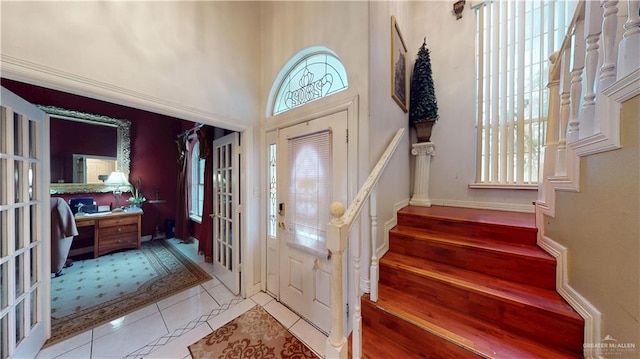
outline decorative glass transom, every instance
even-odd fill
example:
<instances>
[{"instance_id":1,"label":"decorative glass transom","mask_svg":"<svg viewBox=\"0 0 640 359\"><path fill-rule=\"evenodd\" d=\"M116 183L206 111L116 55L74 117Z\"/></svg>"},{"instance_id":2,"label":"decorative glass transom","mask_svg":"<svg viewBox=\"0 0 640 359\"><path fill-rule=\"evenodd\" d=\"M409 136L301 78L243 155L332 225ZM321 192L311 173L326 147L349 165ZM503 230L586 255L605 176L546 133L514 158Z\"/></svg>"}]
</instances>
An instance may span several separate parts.
<instances>
[{"instance_id":1,"label":"decorative glass transom","mask_svg":"<svg viewBox=\"0 0 640 359\"><path fill-rule=\"evenodd\" d=\"M294 108L330 95L348 88L348 83L346 71L339 59L332 54L326 52L310 54L299 61L298 61L283 79L278 90L274 104L273 111L273 116Z\"/></svg>"}]
</instances>

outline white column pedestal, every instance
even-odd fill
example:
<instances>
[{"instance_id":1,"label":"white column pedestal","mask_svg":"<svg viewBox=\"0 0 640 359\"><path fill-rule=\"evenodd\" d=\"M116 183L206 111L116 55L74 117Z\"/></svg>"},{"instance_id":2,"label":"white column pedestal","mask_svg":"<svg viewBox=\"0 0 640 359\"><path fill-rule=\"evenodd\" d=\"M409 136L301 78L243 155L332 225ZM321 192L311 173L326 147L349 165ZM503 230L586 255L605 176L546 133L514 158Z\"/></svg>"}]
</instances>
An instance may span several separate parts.
<instances>
[{"instance_id":1,"label":"white column pedestal","mask_svg":"<svg viewBox=\"0 0 640 359\"><path fill-rule=\"evenodd\" d=\"M412 155L416 156L415 166L414 187L413 196L410 201L410 205L431 207L431 202L429 196L429 182L431 157L435 155L435 145L431 142L427 142L423 143L417 143L412 145Z\"/></svg>"}]
</instances>

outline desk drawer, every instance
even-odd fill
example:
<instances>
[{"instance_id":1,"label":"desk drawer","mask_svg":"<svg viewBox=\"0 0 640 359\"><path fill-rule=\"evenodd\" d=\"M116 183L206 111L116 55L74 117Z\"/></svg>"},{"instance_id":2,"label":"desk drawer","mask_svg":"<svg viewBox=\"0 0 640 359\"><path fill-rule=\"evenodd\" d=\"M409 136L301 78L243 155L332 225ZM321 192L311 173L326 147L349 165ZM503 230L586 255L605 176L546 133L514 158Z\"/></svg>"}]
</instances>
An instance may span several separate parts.
<instances>
[{"instance_id":1,"label":"desk drawer","mask_svg":"<svg viewBox=\"0 0 640 359\"><path fill-rule=\"evenodd\" d=\"M124 224L126 225L121 225L109 227L100 227L99 232L99 237L118 235L122 234L131 233L137 236L138 232L138 228L137 224Z\"/></svg>"},{"instance_id":2,"label":"desk drawer","mask_svg":"<svg viewBox=\"0 0 640 359\"><path fill-rule=\"evenodd\" d=\"M138 216L122 216L124 217L116 218L103 219L99 220L99 222L98 227L101 228L118 226L128 224L137 224L138 222Z\"/></svg>"},{"instance_id":3,"label":"desk drawer","mask_svg":"<svg viewBox=\"0 0 640 359\"><path fill-rule=\"evenodd\" d=\"M98 244L98 254L99 256L113 251L121 249L138 248L138 241L137 232L135 233L129 233L120 235L110 236L101 237Z\"/></svg>"},{"instance_id":4,"label":"desk drawer","mask_svg":"<svg viewBox=\"0 0 640 359\"><path fill-rule=\"evenodd\" d=\"M75 220L77 228L83 227L94 226L95 224L95 219L86 219L84 218L80 219L76 218Z\"/></svg>"}]
</instances>

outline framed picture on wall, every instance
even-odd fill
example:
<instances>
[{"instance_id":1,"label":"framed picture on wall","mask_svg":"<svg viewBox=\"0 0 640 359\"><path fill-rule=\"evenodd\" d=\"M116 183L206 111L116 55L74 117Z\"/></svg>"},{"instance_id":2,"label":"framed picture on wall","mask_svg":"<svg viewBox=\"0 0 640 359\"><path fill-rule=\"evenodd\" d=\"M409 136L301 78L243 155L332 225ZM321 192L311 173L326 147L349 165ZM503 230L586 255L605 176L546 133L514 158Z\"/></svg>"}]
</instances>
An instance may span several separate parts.
<instances>
[{"instance_id":1,"label":"framed picture on wall","mask_svg":"<svg viewBox=\"0 0 640 359\"><path fill-rule=\"evenodd\" d=\"M408 96L407 91L407 48L401 34L399 26L394 15L391 18L391 96L402 109L405 113L408 110L407 101Z\"/></svg>"}]
</instances>

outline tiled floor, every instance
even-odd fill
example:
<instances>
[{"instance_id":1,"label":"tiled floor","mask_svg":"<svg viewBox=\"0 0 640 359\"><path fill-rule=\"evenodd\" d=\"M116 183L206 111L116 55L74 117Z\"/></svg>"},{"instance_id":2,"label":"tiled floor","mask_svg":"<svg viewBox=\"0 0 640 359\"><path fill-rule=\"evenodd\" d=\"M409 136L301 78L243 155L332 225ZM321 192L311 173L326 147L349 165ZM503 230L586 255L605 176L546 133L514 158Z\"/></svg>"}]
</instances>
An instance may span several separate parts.
<instances>
[{"instance_id":1,"label":"tiled floor","mask_svg":"<svg viewBox=\"0 0 640 359\"><path fill-rule=\"evenodd\" d=\"M297 337L320 356L324 358L326 336L270 296L263 292L246 299L235 296L215 278L210 281L148 306L137 311L40 351L37 358L81 358L86 359L109 358L125 358L129 359L148 358L191 358L188 350L188 346L256 305L262 306ZM197 244L181 244L174 240L170 240L184 253L213 276L213 266L209 263L204 263L203 257L197 255Z\"/></svg>"}]
</instances>

